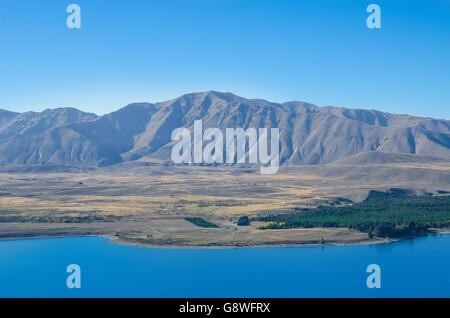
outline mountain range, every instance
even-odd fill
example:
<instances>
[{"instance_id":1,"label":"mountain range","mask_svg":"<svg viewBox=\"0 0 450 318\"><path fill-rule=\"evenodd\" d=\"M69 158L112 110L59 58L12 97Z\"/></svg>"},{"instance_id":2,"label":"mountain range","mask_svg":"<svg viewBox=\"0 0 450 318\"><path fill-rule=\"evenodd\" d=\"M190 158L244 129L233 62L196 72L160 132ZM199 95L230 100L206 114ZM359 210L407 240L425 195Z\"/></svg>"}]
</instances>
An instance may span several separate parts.
<instances>
[{"instance_id":1,"label":"mountain range","mask_svg":"<svg viewBox=\"0 0 450 318\"><path fill-rule=\"evenodd\" d=\"M356 154L368 152L419 155L450 160L450 121L446 120L391 114L375 110L351 109L336 107L320 107L304 102L273 103L260 99L247 99L228 93L210 91L188 94L168 101L157 103L134 103L109 114L99 116L72 108L59 108L36 112L18 113L0 109L0 165L41 165L95 167L108 166L123 162L145 159L167 164L171 164L170 153L172 145L171 134L175 128L184 127L192 130L194 121L202 119L204 129L211 127L226 128L280 128L280 162L284 165L311 165L332 163Z\"/></svg>"}]
</instances>

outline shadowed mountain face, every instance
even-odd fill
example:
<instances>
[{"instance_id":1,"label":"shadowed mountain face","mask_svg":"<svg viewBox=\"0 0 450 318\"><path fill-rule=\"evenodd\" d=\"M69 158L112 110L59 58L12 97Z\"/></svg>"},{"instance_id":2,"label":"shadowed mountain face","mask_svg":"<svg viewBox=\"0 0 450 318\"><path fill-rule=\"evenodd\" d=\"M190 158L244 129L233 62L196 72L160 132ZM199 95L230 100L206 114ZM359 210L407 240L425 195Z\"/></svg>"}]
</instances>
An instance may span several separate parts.
<instances>
[{"instance_id":1,"label":"shadowed mountain face","mask_svg":"<svg viewBox=\"0 0 450 318\"><path fill-rule=\"evenodd\" d=\"M47 110L41 113L17 113L0 110L0 164L60 165L69 166L106 166L121 162L136 160L144 157L170 162L171 134L174 129L180 127L192 128L195 120L203 119L203 130L211 127L226 128L280 128L280 160L282 164L296 165L329 163L360 153L376 150L380 152L411 154L438 157L450 160L450 121L391 114L372 110L350 109L331 107L319 107L302 102L272 103L263 100L245 99L229 93L206 92L185 95L170 101L154 104L142 103L129 105L117 111L100 117L69 108Z\"/></svg>"}]
</instances>

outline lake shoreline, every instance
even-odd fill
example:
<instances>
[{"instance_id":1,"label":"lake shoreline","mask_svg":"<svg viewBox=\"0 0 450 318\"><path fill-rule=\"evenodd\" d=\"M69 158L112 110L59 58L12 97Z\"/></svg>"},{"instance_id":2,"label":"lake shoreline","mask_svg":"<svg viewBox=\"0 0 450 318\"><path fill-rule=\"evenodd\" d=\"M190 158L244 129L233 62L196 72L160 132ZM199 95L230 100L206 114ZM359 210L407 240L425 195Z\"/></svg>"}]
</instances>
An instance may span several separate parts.
<instances>
[{"instance_id":1,"label":"lake shoreline","mask_svg":"<svg viewBox=\"0 0 450 318\"><path fill-rule=\"evenodd\" d=\"M388 244L422 237L439 235L444 234L450 234L450 229L431 229L429 234L418 236L412 236L392 239L388 240L379 238L370 240L369 239L360 241L350 242L337 242L321 244L321 243L304 242L263 244L233 245L192 245L170 244L152 244L123 239L112 235L92 234L86 234L50 235L22 236L8 237L1 237L0 241L7 241L33 239L46 238L57 238L80 237L102 237L108 239L108 243L126 246L133 246L157 249L233 249L247 248L284 247L312 247L351 246L383 244Z\"/></svg>"},{"instance_id":2,"label":"lake shoreline","mask_svg":"<svg viewBox=\"0 0 450 318\"><path fill-rule=\"evenodd\" d=\"M134 246L150 248L175 249L231 249L235 248L280 247L312 247L351 246L367 245L382 244L388 244L423 237L444 234L450 234L450 229L431 229L430 233L418 236L410 236L390 239L388 240L380 238L351 242L342 242L324 243L326 244L309 242L301 243L284 243L262 244L253 244L238 246L229 245L217 246L212 245L208 246L201 245L197 246L194 245L190 246L175 244L168 245L160 244L162 245L130 241L116 237L102 236L110 239L109 243L121 245Z\"/></svg>"},{"instance_id":3,"label":"lake shoreline","mask_svg":"<svg viewBox=\"0 0 450 318\"><path fill-rule=\"evenodd\" d=\"M149 248L174 249L230 249L253 248L263 248L286 247L317 247L321 246L323 247L338 246L342 246L365 245L386 243L395 242L394 240L388 241L382 240L378 240L356 241L351 243L347 242L324 243L326 244L308 242L302 243L284 243L262 244L234 245L186 245L174 244L170 245L166 244L160 244L162 245L155 244L136 242L126 240L114 237L109 240L110 243L114 244L130 246L135 246Z\"/></svg>"}]
</instances>

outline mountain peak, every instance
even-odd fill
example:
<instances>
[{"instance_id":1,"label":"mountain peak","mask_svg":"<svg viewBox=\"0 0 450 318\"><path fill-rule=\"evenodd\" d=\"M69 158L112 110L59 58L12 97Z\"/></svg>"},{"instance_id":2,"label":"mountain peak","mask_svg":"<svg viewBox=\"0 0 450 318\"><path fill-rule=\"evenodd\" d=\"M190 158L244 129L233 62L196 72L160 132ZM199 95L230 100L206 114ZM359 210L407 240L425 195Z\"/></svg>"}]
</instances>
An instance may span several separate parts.
<instances>
[{"instance_id":1,"label":"mountain peak","mask_svg":"<svg viewBox=\"0 0 450 318\"><path fill-rule=\"evenodd\" d=\"M175 100L185 100L198 101L202 101L206 99L215 100L220 100L228 102L230 102L234 100L245 100L245 98L238 96L228 92L208 91L204 91L206 92L198 92L185 94L179 97L174 99Z\"/></svg>"}]
</instances>

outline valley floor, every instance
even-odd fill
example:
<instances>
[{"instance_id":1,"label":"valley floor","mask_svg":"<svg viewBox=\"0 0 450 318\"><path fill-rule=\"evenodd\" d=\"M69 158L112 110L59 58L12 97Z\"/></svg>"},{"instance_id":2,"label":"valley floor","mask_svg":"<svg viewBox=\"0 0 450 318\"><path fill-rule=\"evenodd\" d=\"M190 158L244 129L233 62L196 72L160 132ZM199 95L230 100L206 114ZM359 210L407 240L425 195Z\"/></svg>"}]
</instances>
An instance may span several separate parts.
<instances>
[{"instance_id":1,"label":"valley floor","mask_svg":"<svg viewBox=\"0 0 450 318\"><path fill-rule=\"evenodd\" d=\"M330 228L259 230L262 222L252 222L251 226L237 226L238 218L243 215L254 216L295 212L294 208L314 207L320 204L340 206L363 200L371 189L385 191L391 188L400 188L420 194L429 193L440 195L450 192L450 163L439 163L338 165L282 167L276 175L260 175L257 168L181 167L156 166L143 162L131 166L125 165L87 171L73 172L20 173L6 172L0 173L0 239L45 236L65 236L94 235L116 237L118 242L163 246L195 246L208 247L286 245L341 244L371 243L384 240L369 240L368 234L344 228ZM219 226L219 228L203 228L186 221L184 217L200 217Z\"/></svg>"}]
</instances>

